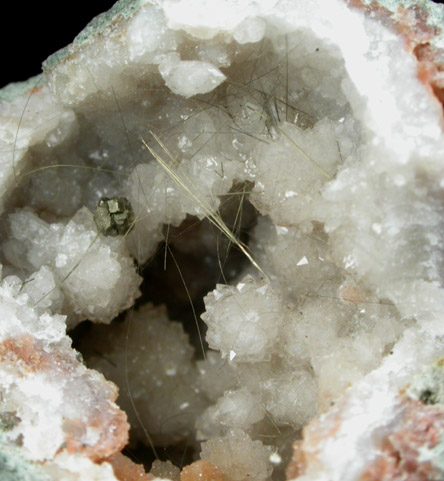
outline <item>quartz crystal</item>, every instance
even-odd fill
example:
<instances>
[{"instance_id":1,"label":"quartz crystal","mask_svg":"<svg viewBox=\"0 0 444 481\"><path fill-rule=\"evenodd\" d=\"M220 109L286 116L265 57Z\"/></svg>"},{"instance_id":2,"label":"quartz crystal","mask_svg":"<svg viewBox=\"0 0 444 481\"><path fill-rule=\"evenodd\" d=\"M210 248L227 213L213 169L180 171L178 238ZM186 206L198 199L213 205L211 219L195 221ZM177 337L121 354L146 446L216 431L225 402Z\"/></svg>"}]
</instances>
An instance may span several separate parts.
<instances>
[{"instance_id":1,"label":"quartz crystal","mask_svg":"<svg viewBox=\"0 0 444 481\"><path fill-rule=\"evenodd\" d=\"M93 20L69 46L47 58L40 75L0 90L0 266L0 479L19 481L155 481L284 481L408 481L444 479L444 249L444 116L444 8L425 0L119 0L112 9Z\"/></svg>"}]
</instances>

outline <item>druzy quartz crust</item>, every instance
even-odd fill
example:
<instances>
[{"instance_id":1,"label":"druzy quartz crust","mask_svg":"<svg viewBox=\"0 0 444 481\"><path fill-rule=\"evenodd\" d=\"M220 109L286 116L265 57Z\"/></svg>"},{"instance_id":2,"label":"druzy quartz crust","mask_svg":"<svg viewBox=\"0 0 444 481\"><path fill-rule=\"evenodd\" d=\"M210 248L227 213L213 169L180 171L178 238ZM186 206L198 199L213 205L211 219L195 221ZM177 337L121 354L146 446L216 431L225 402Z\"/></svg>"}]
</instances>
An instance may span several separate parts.
<instances>
[{"instance_id":1,"label":"druzy quartz crust","mask_svg":"<svg viewBox=\"0 0 444 481\"><path fill-rule=\"evenodd\" d=\"M69 46L48 58L40 75L0 90L0 264L0 479L23 481L126 481L164 479L172 481L302 481L439 480L444 478L444 322L443 236L444 232L443 106L444 96L444 8L425 0L298 0L120 0L112 9L93 20Z\"/></svg>"}]
</instances>

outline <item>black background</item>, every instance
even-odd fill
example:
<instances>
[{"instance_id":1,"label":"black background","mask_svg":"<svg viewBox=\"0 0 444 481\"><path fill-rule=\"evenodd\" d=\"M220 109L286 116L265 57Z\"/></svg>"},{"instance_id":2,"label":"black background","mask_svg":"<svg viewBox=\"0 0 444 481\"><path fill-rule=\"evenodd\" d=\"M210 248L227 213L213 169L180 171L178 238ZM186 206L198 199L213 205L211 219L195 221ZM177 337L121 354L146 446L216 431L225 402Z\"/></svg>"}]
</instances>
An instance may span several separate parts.
<instances>
[{"instance_id":1,"label":"black background","mask_svg":"<svg viewBox=\"0 0 444 481\"><path fill-rule=\"evenodd\" d=\"M14 2L4 1L7 6L2 4L0 11L0 50L1 54L0 81L0 88L11 82L24 80L41 72L41 64L48 56L72 42L75 37L89 22L95 16L109 9L118 0L60 0L56 2L25 0L19 1Z\"/></svg>"}]
</instances>

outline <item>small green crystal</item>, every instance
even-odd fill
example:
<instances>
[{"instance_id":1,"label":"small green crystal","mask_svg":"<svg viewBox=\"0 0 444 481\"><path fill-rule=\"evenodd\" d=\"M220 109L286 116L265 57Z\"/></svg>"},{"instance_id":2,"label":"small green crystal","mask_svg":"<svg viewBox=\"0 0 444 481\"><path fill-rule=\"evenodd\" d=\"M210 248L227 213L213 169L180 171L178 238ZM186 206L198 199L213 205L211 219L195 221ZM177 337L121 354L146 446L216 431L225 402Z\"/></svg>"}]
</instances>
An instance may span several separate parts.
<instances>
[{"instance_id":1,"label":"small green crystal","mask_svg":"<svg viewBox=\"0 0 444 481\"><path fill-rule=\"evenodd\" d=\"M117 197L109 198L103 197L99 202L94 214L94 220L99 232L105 236L110 236L125 235L132 229L134 222L134 213L130 202L124 197Z\"/></svg>"}]
</instances>

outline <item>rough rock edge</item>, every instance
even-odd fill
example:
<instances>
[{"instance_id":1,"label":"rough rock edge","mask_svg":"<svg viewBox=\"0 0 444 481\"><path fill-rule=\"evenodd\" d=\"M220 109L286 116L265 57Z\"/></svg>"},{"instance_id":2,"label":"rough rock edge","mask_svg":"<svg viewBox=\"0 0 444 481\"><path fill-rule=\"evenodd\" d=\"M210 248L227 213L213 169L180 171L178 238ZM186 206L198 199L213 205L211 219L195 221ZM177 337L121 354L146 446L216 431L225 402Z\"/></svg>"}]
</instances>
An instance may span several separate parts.
<instances>
[{"instance_id":1,"label":"rough rock edge","mask_svg":"<svg viewBox=\"0 0 444 481\"><path fill-rule=\"evenodd\" d=\"M395 414L390 425L390 431L379 437L375 442L378 447L376 456L373 461L369 463L359 477L359 481L429 481L442 479L444 464L442 460L444 449L444 412L442 404L428 405L420 400L410 399L403 388L397 396ZM317 456L328 439L334 438L340 429L342 418L347 408L347 403L344 398L337 406L324 415L311 421L303 430L303 440L297 441L293 444L293 453L292 458L286 470L286 476L288 480L296 479L300 476L304 476L314 466L322 466ZM423 374L419 373L415 379L420 379Z\"/></svg>"},{"instance_id":2,"label":"rough rock edge","mask_svg":"<svg viewBox=\"0 0 444 481\"><path fill-rule=\"evenodd\" d=\"M27 80L18 82L13 82L8 84L0 90L0 102L11 102L16 98L21 96L28 95L40 86L46 85L42 74L39 74L31 77Z\"/></svg>"},{"instance_id":3,"label":"rough rock edge","mask_svg":"<svg viewBox=\"0 0 444 481\"><path fill-rule=\"evenodd\" d=\"M373 0L345 0L351 7L359 10L363 10L366 14L375 18L387 27L392 29L405 40L406 50L414 55L418 62L418 77L424 85L428 85L432 92L444 107L444 6L435 4L426 0L417 1L411 0L381 0L377 2Z\"/></svg>"},{"instance_id":4,"label":"rough rock edge","mask_svg":"<svg viewBox=\"0 0 444 481\"><path fill-rule=\"evenodd\" d=\"M444 474L444 464L442 460L444 449L444 405L426 406L422 403L408 400L402 389L397 399L398 413L397 423L391 426L392 431L386 434L380 442L380 451L378 456L370 462L359 477L359 481L428 481L441 479ZM417 1L407 0L345 0L350 7L363 11L396 33L404 39L406 51L414 55L417 61L418 78L427 88L431 95L435 96L444 107L444 32L440 25L444 27L444 6L435 4L426 0ZM294 480L301 476L305 479L314 479L307 471L308 466L321 469L321 462L317 457L328 440L334 438L338 432L347 407L347 396L326 413L314 419L304 428L302 440L294 442L293 456L286 470L287 480Z\"/></svg>"},{"instance_id":5,"label":"rough rock edge","mask_svg":"<svg viewBox=\"0 0 444 481\"><path fill-rule=\"evenodd\" d=\"M444 19L444 10L438 5L431 6L429 2L413 2L409 0L382 0L377 4L374 0L370 3L363 0L345 0L353 7L364 10L369 13L375 13L381 22L397 31L406 40L406 49L414 54L418 62L418 77L426 85L430 85L432 92L444 106L444 50L441 46L444 42L443 31L437 26ZM53 54L43 64L44 70L51 70L57 63L61 62L99 35L107 28L123 18L129 18L144 4L144 0L119 0L110 10L93 19L75 39L73 43ZM14 468L14 480L40 481L48 479L36 464L21 460L17 449L2 445L0 439L0 460L9 454L8 460ZM152 475L144 473L139 466L134 464L118 452L113 458L107 459L112 465L121 463L127 467L120 472L115 466L115 475L123 481L130 481L137 479L149 480L153 479ZM41 74L22 82L12 83L0 90L0 101L10 101L18 96L31 93L37 84L43 83ZM294 457L287 470L287 476L290 480L302 472L305 461L301 451L301 441L295 445ZM335 435L338 417L333 415L327 425L320 425L321 419L314 420L305 430L305 434L316 425L326 436ZM369 476L374 467L370 466L362 479L374 479ZM414 408L411 401L405 401L409 412ZM338 406L333 410L338 414ZM388 434L387 439L393 436ZM389 448L385 445L387 453Z\"/></svg>"},{"instance_id":6,"label":"rough rock edge","mask_svg":"<svg viewBox=\"0 0 444 481\"><path fill-rule=\"evenodd\" d=\"M122 19L127 19L134 15L147 0L119 0L107 11L93 18L87 25L75 38L72 43L51 55L44 61L42 66L44 71L49 71L59 63L63 61L78 50L84 45L94 40L95 37L101 34L106 28L110 27Z\"/></svg>"},{"instance_id":7,"label":"rough rock edge","mask_svg":"<svg viewBox=\"0 0 444 481\"><path fill-rule=\"evenodd\" d=\"M127 443L129 426L126 420L126 414L118 408L115 402L117 395L117 390L111 382L105 381L115 389L110 390L110 397L102 399L102 405L96 406L93 412L83 413L88 415L89 425L100 430L99 440L92 446L85 445L82 441L83 432L81 423L75 419L65 419L66 426L64 430L65 438L64 442L66 451L71 454L76 453L82 453L94 461L100 461L123 449ZM40 372L44 373L64 371L74 378L82 376L88 371L76 358L75 351L70 352L70 357L44 347L32 336L27 334L20 338L7 339L0 343L0 363L14 363L19 369L19 377L25 377Z\"/></svg>"}]
</instances>

